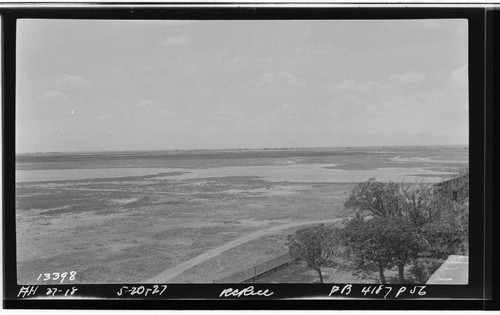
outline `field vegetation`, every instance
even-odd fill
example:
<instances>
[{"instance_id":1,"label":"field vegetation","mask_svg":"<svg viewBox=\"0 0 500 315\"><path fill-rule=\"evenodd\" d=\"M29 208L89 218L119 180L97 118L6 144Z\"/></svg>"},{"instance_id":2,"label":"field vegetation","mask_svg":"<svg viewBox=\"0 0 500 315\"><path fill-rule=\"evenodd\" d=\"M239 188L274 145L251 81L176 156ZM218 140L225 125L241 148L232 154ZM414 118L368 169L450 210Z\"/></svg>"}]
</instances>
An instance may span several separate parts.
<instances>
[{"instance_id":1,"label":"field vegetation","mask_svg":"<svg viewBox=\"0 0 500 315\"><path fill-rule=\"evenodd\" d=\"M273 150L196 151L99 153L77 154L38 154L18 156L16 166L16 228L18 280L20 284L36 284L39 273L77 271L76 283L97 283L144 282L191 260L197 262L192 267L173 275L169 281L184 283L210 283L214 280L268 260L287 251L287 237L296 231L311 225L311 221L323 221L353 217L360 208L343 206L358 183L351 178L343 182L322 180L308 174L307 167L313 164L315 173L319 164L326 173L329 167L358 174L385 166L391 175L391 167L400 169L392 175L399 183L402 169L426 170L427 177L433 174L435 182L456 172L458 166L467 165L467 150L462 147L386 147L388 148ZM198 257L248 235L258 236L221 252L214 256ZM287 180L282 178L295 164L302 171ZM332 278L328 265L323 271L325 282ZM269 173L265 177L261 171L252 176L251 170L263 170ZM433 234L433 225L427 225L429 233ZM411 160L419 156L426 160ZM287 166L287 172L277 172ZM444 252L436 249L433 255ZM339 269L346 264L338 262ZM237 172L246 168L245 174Z\"/></svg>"}]
</instances>

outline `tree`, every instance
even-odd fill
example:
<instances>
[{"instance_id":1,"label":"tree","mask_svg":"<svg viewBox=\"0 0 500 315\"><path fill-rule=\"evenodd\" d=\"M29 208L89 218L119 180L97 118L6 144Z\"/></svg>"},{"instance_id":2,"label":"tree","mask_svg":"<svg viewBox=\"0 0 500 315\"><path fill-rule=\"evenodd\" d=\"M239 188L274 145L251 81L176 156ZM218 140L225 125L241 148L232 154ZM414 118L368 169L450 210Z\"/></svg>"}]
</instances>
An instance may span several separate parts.
<instances>
[{"instance_id":1,"label":"tree","mask_svg":"<svg viewBox=\"0 0 500 315\"><path fill-rule=\"evenodd\" d=\"M441 209L434 217L421 227L421 233L428 245L427 249L429 256L442 259L453 254L467 254L468 250L468 237L469 217L467 208L460 205L451 203L449 206L443 207Z\"/></svg>"},{"instance_id":2,"label":"tree","mask_svg":"<svg viewBox=\"0 0 500 315\"><path fill-rule=\"evenodd\" d=\"M395 265L398 267L399 282L404 284L404 270L406 265L418 257L418 256L426 247L425 241L419 231L415 229L411 222L406 218L388 218L383 220L387 222L386 224L384 232L389 233L386 235L387 243L389 244Z\"/></svg>"},{"instance_id":3,"label":"tree","mask_svg":"<svg viewBox=\"0 0 500 315\"><path fill-rule=\"evenodd\" d=\"M375 178L371 178L367 181L361 182L354 187L345 203L345 207L350 208L354 208L360 211L369 211L375 216L387 217L390 216L401 216L401 198L398 184L391 182L386 183L384 182L378 182Z\"/></svg>"},{"instance_id":4,"label":"tree","mask_svg":"<svg viewBox=\"0 0 500 315\"><path fill-rule=\"evenodd\" d=\"M306 262L308 266L317 271L320 279L320 282L323 283L323 278L321 268L331 265L333 263L333 259L338 249L338 229L320 224L322 225L313 226L297 230L294 234L288 236L289 253L294 258Z\"/></svg>"},{"instance_id":5,"label":"tree","mask_svg":"<svg viewBox=\"0 0 500 315\"><path fill-rule=\"evenodd\" d=\"M388 247L379 237L379 229L375 228L371 223L378 221L380 219L376 218L372 219L370 223L360 216L357 217L347 222L342 231L341 237L343 245L348 249L347 252L350 256L353 255L356 263L363 265L369 262L374 262L379 271L380 280L383 285L387 282L383 271L391 267L393 262L392 257L387 249Z\"/></svg>"},{"instance_id":6,"label":"tree","mask_svg":"<svg viewBox=\"0 0 500 315\"><path fill-rule=\"evenodd\" d=\"M370 212L372 215L380 217L406 217L416 226L421 226L438 218L444 213L451 212L456 212L453 200L447 197L447 193L443 193L443 189L437 190L433 188L433 186L421 183L401 185L391 182L378 182L375 178L371 178L367 181L358 183L351 192L345 203L345 207L349 208L353 208L361 212L366 211ZM464 205L468 204L468 171L464 170L460 173L464 175L461 179L459 198L459 203Z\"/></svg>"},{"instance_id":7,"label":"tree","mask_svg":"<svg viewBox=\"0 0 500 315\"><path fill-rule=\"evenodd\" d=\"M449 254L468 253L468 205L469 183L468 168L459 172L462 176L452 182L453 190L459 189L456 201L450 198L449 186L444 185L438 189L431 185L420 184L400 185L390 182L378 182L373 178L358 184L351 192L345 204L346 207L358 209L358 214L364 211L370 212L373 216L372 224L362 223L359 218L347 225L354 230L346 234L347 243L355 248L360 257L371 257L370 260L376 263L381 271L381 280L383 276L383 268L389 266L389 255L392 255L392 263L398 266L400 281L404 281L404 269L406 264L417 258L418 254L425 257L446 258ZM364 239L367 244L358 244L360 239ZM373 237L372 243L366 235ZM387 235L383 241L381 234ZM386 248L390 243L393 248Z\"/></svg>"},{"instance_id":8,"label":"tree","mask_svg":"<svg viewBox=\"0 0 500 315\"><path fill-rule=\"evenodd\" d=\"M344 244L355 257L358 263L372 262L376 264L379 270L379 274L382 284L386 283L384 270L396 265L398 267L400 284L404 282L404 266L417 257L420 251L424 249L425 245L423 239L412 226L408 219L401 217L376 217L366 220L359 216L354 219L347 222L345 227L342 231L342 239Z\"/></svg>"},{"instance_id":9,"label":"tree","mask_svg":"<svg viewBox=\"0 0 500 315\"><path fill-rule=\"evenodd\" d=\"M412 185L401 185L400 189L402 201L401 203L403 215L409 218L409 219L415 226L420 227L428 223L437 221L444 216L455 212L452 200L446 197L430 185L420 184L416 184Z\"/></svg>"},{"instance_id":10,"label":"tree","mask_svg":"<svg viewBox=\"0 0 500 315\"><path fill-rule=\"evenodd\" d=\"M404 215L408 217L413 227L417 229L427 244L427 248L428 256L442 259L447 257L448 255L467 252L468 242L468 207L450 199L448 194L443 194L441 190L436 190L428 185L414 185L410 186L402 186L401 190L404 196L403 211Z\"/></svg>"}]
</instances>

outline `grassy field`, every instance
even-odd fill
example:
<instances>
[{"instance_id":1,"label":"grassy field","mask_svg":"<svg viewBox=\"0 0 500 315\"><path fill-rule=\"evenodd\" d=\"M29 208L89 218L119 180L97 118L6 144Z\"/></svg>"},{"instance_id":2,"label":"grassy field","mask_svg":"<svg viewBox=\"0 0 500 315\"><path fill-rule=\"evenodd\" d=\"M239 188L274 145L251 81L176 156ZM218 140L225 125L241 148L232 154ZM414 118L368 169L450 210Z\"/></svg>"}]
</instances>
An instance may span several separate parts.
<instances>
[{"instance_id":1,"label":"grassy field","mask_svg":"<svg viewBox=\"0 0 500 315\"><path fill-rule=\"evenodd\" d=\"M358 174L368 170L402 168L429 171L428 176L437 171L452 172L461 166L467 165L467 150L459 147L445 148L387 148L356 150L289 150L141 153L66 155L33 155L19 156L16 167L23 175L16 184L16 217L18 281L23 284L37 283L39 273L77 271L76 283L101 283L142 282L159 274L163 271L250 233L285 224L346 217L350 213L343 208L343 203L354 183L316 180L308 171L307 166L321 164L341 170L355 170ZM207 282L269 259L286 250L286 234L293 233L294 229L288 229L247 242L211 258L176 276L174 282ZM290 166L296 165L303 171L287 178L293 170ZM284 170L280 167L289 167L285 171L272 173L273 169ZM253 174L248 170L262 170ZM130 169L124 173L117 169ZM434 179L444 175L436 173ZM425 160L410 160L417 157Z\"/></svg>"}]
</instances>

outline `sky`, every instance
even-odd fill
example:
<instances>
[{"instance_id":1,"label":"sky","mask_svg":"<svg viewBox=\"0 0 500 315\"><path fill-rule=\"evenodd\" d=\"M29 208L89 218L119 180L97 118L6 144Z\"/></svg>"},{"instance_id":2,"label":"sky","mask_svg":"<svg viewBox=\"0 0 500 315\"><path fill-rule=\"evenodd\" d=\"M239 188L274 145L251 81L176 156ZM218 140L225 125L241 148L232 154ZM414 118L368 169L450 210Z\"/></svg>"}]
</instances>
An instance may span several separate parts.
<instances>
[{"instance_id":1,"label":"sky","mask_svg":"<svg viewBox=\"0 0 500 315\"><path fill-rule=\"evenodd\" d=\"M17 153L40 152L249 148L468 144L468 35L467 20L355 20L193 21L18 20L16 80L16 149Z\"/></svg>"}]
</instances>

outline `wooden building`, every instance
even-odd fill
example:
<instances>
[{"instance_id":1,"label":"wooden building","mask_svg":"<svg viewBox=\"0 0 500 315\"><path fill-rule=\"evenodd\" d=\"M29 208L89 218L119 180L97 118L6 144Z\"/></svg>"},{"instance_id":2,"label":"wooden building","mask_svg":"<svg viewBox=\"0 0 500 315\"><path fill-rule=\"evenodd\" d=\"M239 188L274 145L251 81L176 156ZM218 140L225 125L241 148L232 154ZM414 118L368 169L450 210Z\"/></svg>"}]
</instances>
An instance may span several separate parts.
<instances>
[{"instance_id":1,"label":"wooden building","mask_svg":"<svg viewBox=\"0 0 500 315\"><path fill-rule=\"evenodd\" d=\"M436 189L446 195L451 199L461 204L468 204L469 196L469 174L458 176L441 182L433 185L435 190Z\"/></svg>"}]
</instances>

